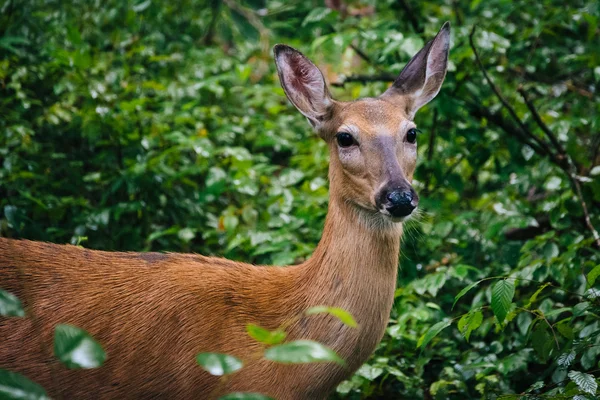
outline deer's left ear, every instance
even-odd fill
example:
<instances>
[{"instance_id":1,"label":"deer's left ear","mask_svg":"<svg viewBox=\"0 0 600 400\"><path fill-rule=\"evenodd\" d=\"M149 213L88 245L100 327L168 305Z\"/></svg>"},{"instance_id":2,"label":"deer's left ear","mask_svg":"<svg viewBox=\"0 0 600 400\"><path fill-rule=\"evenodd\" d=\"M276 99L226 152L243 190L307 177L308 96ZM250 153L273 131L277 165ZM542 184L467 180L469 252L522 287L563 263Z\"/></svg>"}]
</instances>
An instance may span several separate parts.
<instances>
[{"instance_id":1,"label":"deer's left ear","mask_svg":"<svg viewBox=\"0 0 600 400\"><path fill-rule=\"evenodd\" d=\"M313 127L318 128L319 124L326 118L330 110L333 105L333 101L330 94L321 71L306 57L298 51L286 45L279 44L274 47L275 60L281 84L288 98L303 115L306 116Z\"/></svg>"},{"instance_id":2,"label":"deer's left ear","mask_svg":"<svg viewBox=\"0 0 600 400\"><path fill-rule=\"evenodd\" d=\"M425 45L407 64L393 84L381 97L386 97L402 99L402 104L406 105L406 114L412 119L419 108L426 104L436 96L440 89L446 74L447 68L450 39L450 25L447 21L441 28L436 37Z\"/></svg>"}]
</instances>

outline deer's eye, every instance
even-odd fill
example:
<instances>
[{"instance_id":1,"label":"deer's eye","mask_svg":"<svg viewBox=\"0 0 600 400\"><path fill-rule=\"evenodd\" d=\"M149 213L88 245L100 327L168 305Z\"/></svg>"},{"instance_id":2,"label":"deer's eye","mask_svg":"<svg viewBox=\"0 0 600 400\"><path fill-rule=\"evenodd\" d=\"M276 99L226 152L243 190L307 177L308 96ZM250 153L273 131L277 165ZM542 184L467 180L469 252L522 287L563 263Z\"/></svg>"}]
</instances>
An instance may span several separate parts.
<instances>
[{"instance_id":1,"label":"deer's eye","mask_svg":"<svg viewBox=\"0 0 600 400\"><path fill-rule=\"evenodd\" d=\"M346 148L354 145L358 145L354 138L350 133L346 132L338 132L336 136L337 142L340 147Z\"/></svg>"},{"instance_id":2,"label":"deer's eye","mask_svg":"<svg viewBox=\"0 0 600 400\"><path fill-rule=\"evenodd\" d=\"M406 141L410 143L416 143L417 137L417 133L420 132L419 130L415 128L412 128L407 132L406 137Z\"/></svg>"}]
</instances>

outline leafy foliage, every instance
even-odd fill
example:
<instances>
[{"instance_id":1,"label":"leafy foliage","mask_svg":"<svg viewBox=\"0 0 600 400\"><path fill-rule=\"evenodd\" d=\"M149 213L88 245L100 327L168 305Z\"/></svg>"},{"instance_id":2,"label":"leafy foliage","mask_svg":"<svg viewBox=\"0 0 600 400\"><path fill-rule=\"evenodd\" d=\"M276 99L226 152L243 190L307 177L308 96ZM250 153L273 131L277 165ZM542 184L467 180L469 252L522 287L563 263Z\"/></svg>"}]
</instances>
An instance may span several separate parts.
<instances>
[{"instance_id":1,"label":"leafy foliage","mask_svg":"<svg viewBox=\"0 0 600 400\"><path fill-rule=\"evenodd\" d=\"M69 368L74 369L85 368L83 369L96 368L102 365L106 359L106 354L100 344L91 336L85 331L77 327L66 324L60 324L55 327L54 344L54 355L65 365Z\"/></svg>"},{"instance_id":2,"label":"leafy foliage","mask_svg":"<svg viewBox=\"0 0 600 400\"><path fill-rule=\"evenodd\" d=\"M327 150L299 114L289 106L278 83L268 48L276 42L286 42L313 58L331 84L334 96L343 100L380 94L413 54L449 19L453 28L449 72L440 95L417 115L420 162L413 183L420 196L421 215L406 224L394 307L384 339L372 359L337 389L340 398L527 398L593 398L600 352L599 247L593 231L600 226L600 80L599 13L596 1L561 2L554 0L529 2L525 8L503 0L418 2L414 0L281 1L269 0L205 1L87 1L9 0L0 6L0 235L75 244L87 236L86 247L110 250L192 251L258 263L283 265L305 260L319 239L327 204ZM255 328L255 339L269 337Z\"/></svg>"},{"instance_id":3,"label":"leafy foliage","mask_svg":"<svg viewBox=\"0 0 600 400\"><path fill-rule=\"evenodd\" d=\"M21 317L25 316L25 312L22 307L20 300L12 294L4 290L0 290L0 315L6 317L16 316L17 317Z\"/></svg>"},{"instance_id":4,"label":"leafy foliage","mask_svg":"<svg viewBox=\"0 0 600 400\"><path fill-rule=\"evenodd\" d=\"M332 350L320 343L309 340L298 340L289 342L271 347L265 350L264 357L269 360L287 364L296 364L318 362L334 362L341 365L346 363Z\"/></svg>"},{"instance_id":5,"label":"leafy foliage","mask_svg":"<svg viewBox=\"0 0 600 400\"><path fill-rule=\"evenodd\" d=\"M216 353L199 353L196 358L197 362L208 372L213 375L220 376L230 374L237 371L243 367L243 362L237 358L231 355Z\"/></svg>"},{"instance_id":6,"label":"leafy foliage","mask_svg":"<svg viewBox=\"0 0 600 400\"><path fill-rule=\"evenodd\" d=\"M42 387L23 376L17 373L0 369L0 398L8 400L46 400L50 399Z\"/></svg>"},{"instance_id":7,"label":"leafy foliage","mask_svg":"<svg viewBox=\"0 0 600 400\"><path fill-rule=\"evenodd\" d=\"M219 400L271 400L271 398L267 396L261 394L255 393L242 393L234 392L236 393L231 393L220 397Z\"/></svg>"},{"instance_id":8,"label":"leafy foliage","mask_svg":"<svg viewBox=\"0 0 600 400\"><path fill-rule=\"evenodd\" d=\"M346 325L353 328L357 328L357 324L353 317L350 313L345 310L338 307L320 306L310 307L306 312L305 311L306 315L311 315L325 313L329 314L337 318Z\"/></svg>"}]
</instances>

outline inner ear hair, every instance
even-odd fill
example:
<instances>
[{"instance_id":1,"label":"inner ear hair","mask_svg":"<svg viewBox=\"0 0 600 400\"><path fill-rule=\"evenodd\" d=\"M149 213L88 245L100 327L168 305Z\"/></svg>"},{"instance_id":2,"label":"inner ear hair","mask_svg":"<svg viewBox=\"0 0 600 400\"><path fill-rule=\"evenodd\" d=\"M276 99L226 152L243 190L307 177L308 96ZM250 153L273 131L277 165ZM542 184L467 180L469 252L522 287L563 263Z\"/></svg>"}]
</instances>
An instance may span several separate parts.
<instances>
[{"instance_id":1,"label":"inner ear hair","mask_svg":"<svg viewBox=\"0 0 600 400\"><path fill-rule=\"evenodd\" d=\"M280 81L286 95L291 102L301 113L307 117L309 121L315 128L319 126L327 116L331 109L333 102L322 73L308 58L298 51L286 45L279 44L274 47L275 59Z\"/></svg>"}]
</instances>

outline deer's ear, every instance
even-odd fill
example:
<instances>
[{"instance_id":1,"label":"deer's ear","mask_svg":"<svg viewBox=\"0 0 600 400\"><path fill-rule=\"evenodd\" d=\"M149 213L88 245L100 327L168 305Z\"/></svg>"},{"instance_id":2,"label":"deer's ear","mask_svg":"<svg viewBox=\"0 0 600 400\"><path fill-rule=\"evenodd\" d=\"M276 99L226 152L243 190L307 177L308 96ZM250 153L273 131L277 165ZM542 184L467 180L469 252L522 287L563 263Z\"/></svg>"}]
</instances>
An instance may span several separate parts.
<instances>
[{"instance_id":1,"label":"deer's ear","mask_svg":"<svg viewBox=\"0 0 600 400\"><path fill-rule=\"evenodd\" d=\"M419 108L426 104L436 96L440 89L446 74L447 68L450 39L450 25L447 21L441 28L436 37L425 45L407 64L393 84L382 96L396 98L401 98L406 106L406 111L411 120Z\"/></svg>"},{"instance_id":2,"label":"deer's ear","mask_svg":"<svg viewBox=\"0 0 600 400\"><path fill-rule=\"evenodd\" d=\"M309 122L316 128L328 114L333 104L331 96L329 92L323 76L321 72L311 61L298 51L286 45L279 44L274 47L274 52L276 64L281 84L288 98L301 113L308 118Z\"/></svg>"}]
</instances>

